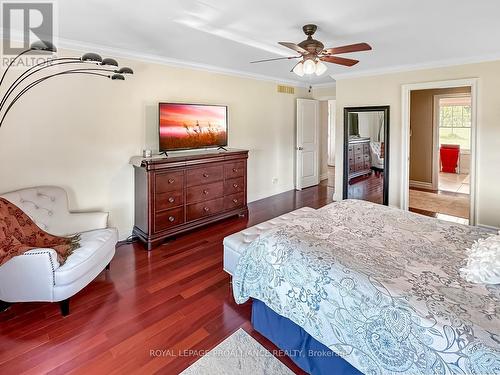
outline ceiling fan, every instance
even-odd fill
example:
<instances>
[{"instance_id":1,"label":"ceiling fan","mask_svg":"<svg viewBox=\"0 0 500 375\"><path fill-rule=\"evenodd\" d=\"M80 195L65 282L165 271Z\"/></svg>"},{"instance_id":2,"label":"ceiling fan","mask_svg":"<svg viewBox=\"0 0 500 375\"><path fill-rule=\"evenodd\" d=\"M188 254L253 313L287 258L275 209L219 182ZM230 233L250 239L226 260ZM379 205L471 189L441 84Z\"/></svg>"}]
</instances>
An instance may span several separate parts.
<instances>
[{"instance_id":1,"label":"ceiling fan","mask_svg":"<svg viewBox=\"0 0 500 375\"><path fill-rule=\"evenodd\" d=\"M370 45L366 43L360 43L325 49L324 44L321 42L312 38L312 35L317 31L317 26L313 24L308 24L303 26L303 32L307 35L307 39L297 44L289 42L277 42L281 45L291 49L299 53L299 56L295 56L267 59L263 60L253 61L250 63L257 63L288 59L302 59L290 70L301 77L305 74L315 74L319 76L325 72L327 68L323 62L333 63L350 67L358 63L358 60L351 59L335 56L335 55L354 52L367 51L372 49Z\"/></svg>"}]
</instances>

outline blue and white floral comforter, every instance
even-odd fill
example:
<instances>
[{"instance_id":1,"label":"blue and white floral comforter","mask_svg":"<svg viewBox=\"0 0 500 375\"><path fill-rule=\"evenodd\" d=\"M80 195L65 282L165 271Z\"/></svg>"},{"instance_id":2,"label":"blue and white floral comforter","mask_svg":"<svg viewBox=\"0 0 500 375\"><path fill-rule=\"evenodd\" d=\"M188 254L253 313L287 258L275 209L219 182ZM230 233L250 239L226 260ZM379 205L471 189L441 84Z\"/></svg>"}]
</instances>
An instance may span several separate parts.
<instances>
[{"instance_id":1,"label":"blue and white floral comforter","mask_svg":"<svg viewBox=\"0 0 500 375\"><path fill-rule=\"evenodd\" d=\"M273 230L250 245L240 260L233 279L234 296L238 303L243 303L250 297L259 299L276 312L304 328L310 334L366 374L500 374L500 286L471 284L460 277L459 270L465 263L466 251L476 239L487 237L486 232L478 228L449 223L387 207L360 201L348 200L329 205Z\"/></svg>"}]
</instances>

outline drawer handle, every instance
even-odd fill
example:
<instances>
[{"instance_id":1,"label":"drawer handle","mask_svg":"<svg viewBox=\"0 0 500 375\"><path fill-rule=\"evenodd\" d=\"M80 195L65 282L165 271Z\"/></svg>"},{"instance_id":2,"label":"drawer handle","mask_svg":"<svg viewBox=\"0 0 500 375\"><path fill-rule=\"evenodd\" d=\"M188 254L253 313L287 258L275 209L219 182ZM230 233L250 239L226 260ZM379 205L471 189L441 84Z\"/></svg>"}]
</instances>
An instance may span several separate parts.
<instances>
[{"instance_id":1,"label":"drawer handle","mask_svg":"<svg viewBox=\"0 0 500 375\"><path fill-rule=\"evenodd\" d=\"M173 216L169 216L168 220L171 222L174 222L175 221L175 217Z\"/></svg>"},{"instance_id":2,"label":"drawer handle","mask_svg":"<svg viewBox=\"0 0 500 375\"><path fill-rule=\"evenodd\" d=\"M169 197L168 200L168 202L173 203L175 200L175 198L173 197Z\"/></svg>"},{"instance_id":3,"label":"drawer handle","mask_svg":"<svg viewBox=\"0 0 500 375\"><path fill-rule=\"evenodd\" d=\"M233 184L234 189L235 188L238 188L238 184L234 183L236 184Z\"/></svg>"},{"instance_id":4,"label":"drawer handle","mask_svg":"<svg viewBox=\"0 0 500 375\"><path fill-rule=\"evenodd\" d=\"M236 199L231 200L234 202L232 203L236 203L234 204L238 203L238 200Z\"/></svg>"},{"instance_id":5,"label":"drawer handle","mask_svg":"<svg viewBox=\"0 0 500 375\"><path fill-rule=\"evenodd\" d=\"M203 190L203 194L206 195L209 193L208 190Z\"/></svg>"},{"instance_id":6,"label":"drawer handle","mask_svg":"<svg viewBox=\"0 0 500 375\"><path fill-rule=\"evenodd\" d=\"M206 212L209 212L210 208L209 210L209 207L205 207L202 209Z\"/></svg>"},{"instance_id":7,"label":"drawer handle","mask_svg":"<svg viewBox=\"0 0 500 375\"><path fill-rule=\"evenodd\" d=\"M207 173L203 173L203 177L207 178L209 175Z\"/></svg>"},{"instance_id":8,"label":"drawer handle","mask_svg":"<svg viewBox=\"0 0 500 375\"><path fill-rule=\"evenodd\" d=\"M234 173L238 172L238 169L237 168L233 168L232 170Z\"/></svg>"},{"instance_id":9,"label":"drawer handle","mask_svg":"<svg viewBox=\"0 0 500 375\"><path fill-rule=\"evenodd\" d=\"M168 180L168 183L171 184L175 182L175 179L172 178Z\"/></svg>"}]
</instances>

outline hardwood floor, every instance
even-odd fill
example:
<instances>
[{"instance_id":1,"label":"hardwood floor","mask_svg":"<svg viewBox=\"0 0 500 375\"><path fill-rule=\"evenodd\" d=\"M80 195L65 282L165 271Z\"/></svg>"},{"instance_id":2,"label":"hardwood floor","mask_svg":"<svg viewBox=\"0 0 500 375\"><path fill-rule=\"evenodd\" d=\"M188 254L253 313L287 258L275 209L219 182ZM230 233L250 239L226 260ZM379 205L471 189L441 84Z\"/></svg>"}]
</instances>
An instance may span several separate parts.
<instances>
[{"instance_id":1,"label":"hardwood floor","mask_svg":"<svg viewBox=\"0 0 500 375\"><path fill-rule=\"evenodd\" d=\"M348 188L348 198L353 199L358 199L368 201L375 203L382 204L383 202L383 173L377 173L373 172L372 175L353 178L349 183Z\"/></svg>"},{"instance_id":2,"label":"hardwood floor","mask_svg":"<svg viewBox=\"0 0 500 375\"><path fill-rule=\"evenodd\" d=\"M303 206L318 208L330 202L333 192L324 182L318 186L298 192L291 191L249 204L249 218L231 218L205 228L183 235L147 253L139 243L120 246L112 262L110 271L105 271L83 290L71 299L71 314L65 318L60 315L58 304L42 303L21 303L0 314L0 373L4 375L25 373L34 374L48 373L53 374L112 374L152 373L177 374L200 357L193 355L183 355L183 350L210 350L239 328L243 328L268 349L277 349L274 345L252 329L250 322L250 304L238 305L233 301L229 277L222 269L222 239L232 233ZM285 355L276 356L297 373L304 373ZM168 356L150 356L150 350L168 350Z\"/></svg>"}]
</instances>

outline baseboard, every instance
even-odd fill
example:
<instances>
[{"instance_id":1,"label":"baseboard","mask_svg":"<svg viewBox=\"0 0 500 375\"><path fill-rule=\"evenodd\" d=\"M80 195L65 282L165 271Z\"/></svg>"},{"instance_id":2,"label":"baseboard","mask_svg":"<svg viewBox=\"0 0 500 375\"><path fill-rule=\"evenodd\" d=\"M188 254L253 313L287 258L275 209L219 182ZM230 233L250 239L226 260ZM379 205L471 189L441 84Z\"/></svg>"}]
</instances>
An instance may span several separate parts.
<instances>
[{"instance_id":1,"label":"baseboard","mask_svg":"<svg viewBox=\"0 0 500 375\"><path fill-rule=\"evenodd\" d=\"M324 173L320 175L320 181L322 181L328 179L328 173Z\"/></svg>"},{"instance_id":2,"label":"baseboard","mask_svg":"<svg viewBox=\"0 0 500 375\"><path fill-rule=\"evenodd\" d=\"M500 228L492 226L481 224L477 224L477 227L485 229L492 232L493 233L498 233L500 230Z\"/></svg>"},{"instance_id":3,"label":"baseboard","mask_svg":"<svg viewBox=\"0 0 500 375\"><path fill-rule=\"evenodd\" d=\"M409 186L412 187L426 189L432 190L433 188L433 187L432 183L426 182L416 181L410 180L409 182Z\"/></svg>"}]
</instances>

